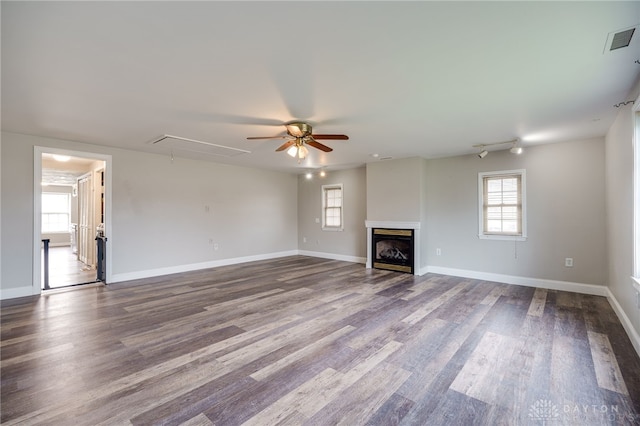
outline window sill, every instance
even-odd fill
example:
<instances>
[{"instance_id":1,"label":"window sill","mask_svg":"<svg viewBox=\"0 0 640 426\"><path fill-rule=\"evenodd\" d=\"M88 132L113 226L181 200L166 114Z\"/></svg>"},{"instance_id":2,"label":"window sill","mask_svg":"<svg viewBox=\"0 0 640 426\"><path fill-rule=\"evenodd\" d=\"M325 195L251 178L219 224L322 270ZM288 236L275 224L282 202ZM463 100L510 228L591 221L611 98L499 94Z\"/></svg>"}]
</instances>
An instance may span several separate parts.
<instances>
[{"instance_id":1,"label":"window sill","mask_svg":"<svg viewBox=\"0 0 640 426\"><path fill-rule=\"evenodd\" d=\"M324 227L323 226L322 231L341 232L343 231L343 228L336 228L328 227Z\"/></svg>"},{"instance_id":2,"label":"window sill","mask_svg":"<svg viewBox=\"0 0 640 426\"><path fill-rule=\"evenodd\" d=\"M491 240L513 241L526 241L528 237L524 236L520 236L500 235L489 235L481 234L477 236L480 238L478 239Z\"/></svg>"},{"instance_id":3,"label":"window sill","mask_svg":"<svg viewBox=\"0 0 640 426\"><path fill-rule=\"evenodd\" d=\"M633 277L632 275L631 280L632 278L632 284L636 291L640 292L640 277Z\"/></svg>"}]
</instances>

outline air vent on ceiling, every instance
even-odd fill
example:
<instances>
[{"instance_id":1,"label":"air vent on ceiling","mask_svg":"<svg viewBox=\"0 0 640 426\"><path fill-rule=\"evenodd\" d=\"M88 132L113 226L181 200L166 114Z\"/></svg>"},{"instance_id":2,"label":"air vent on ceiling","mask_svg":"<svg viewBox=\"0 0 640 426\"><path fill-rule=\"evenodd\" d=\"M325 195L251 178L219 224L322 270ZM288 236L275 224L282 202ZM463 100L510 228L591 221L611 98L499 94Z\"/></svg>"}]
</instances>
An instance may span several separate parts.
<instances>
[{"instance_id":1,"label":"air vent on ceiling","mask_svg":"<svg viewBox=\"0 0 640 426\"><path fill-rule=\"evenodd\" d=\"M182 151L228 157L232 157L244 154L251 153L251 151L229 147L207 142L170 135L164 135L150 142L150 144L167 147L171 148L173 152L178 152Z\"/></svg>"},{"instance_id":2,"label":"air vent on ceiling","mask_svg":"<svg viewBox=\"0 0 640 426\"><path fill-rule=\"evenodd\" d=\"M636 26L609 33L607 39L605 47L604 53L627 47L631 44L632 38L636 29Z\"/></svg>"}]
</instances>

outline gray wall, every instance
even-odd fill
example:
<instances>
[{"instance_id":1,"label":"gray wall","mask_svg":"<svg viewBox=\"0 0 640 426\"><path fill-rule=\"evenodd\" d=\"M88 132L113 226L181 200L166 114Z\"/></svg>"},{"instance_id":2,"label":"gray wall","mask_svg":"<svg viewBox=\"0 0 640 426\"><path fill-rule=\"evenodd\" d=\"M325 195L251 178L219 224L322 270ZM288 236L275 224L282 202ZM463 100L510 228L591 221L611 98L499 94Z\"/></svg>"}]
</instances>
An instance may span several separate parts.
<instances>
[{"instance_id":1,"label":"gray wall","mask_svg":"<svg viewBox=\"0 0 640 426\"><path fill-rule=\"evenodd\" d=\"M441 267L533 278L588 284L604 285L606 281L607 260L605 216L604 140L596 139L528 147L520 156L504 151L492 152L482 160L473 155L432 160L428 161L427 172L428 200L427 206L428 260L429 267ZM478 172L526 169L526 200L528 239L522 242L508 241L482 240L478 238ZM574 259L574 267L567 269L564 265L566 256ZM436 256L436 248L441 248L441 256Z\"/></svg>"},{"instance_id":2,"label":"gray wall","mask_svg":"<svg viewBox=\"0 0 640 426\"><path fill-rule=\"evenodd\" d=\"M632 105L621 107L614 123L606 136L606 182L607 194L606 201L607 211L608 251L609 257L608 280L609 288L619 303L635 329L636 333L640 333L640 312L635 305L635 293L630 278L633 274L633 214L634 210L633 201L633 135L634 121ZM624 99L635 99L640 91L637 84L630 97Z\"/></svg>"},{"instance_id":3,"label":"gray wall","mask_svg":"<svg viewBox=\"0 0 640 426\"><path fill-rule=\"evenodd\" d=\"M0 287L4 294L15 293L14 289L32 286L33 201L34 197L33 182L34 146L40 146L112 155L113 177L112 229L108 235L113 253L112 266L113 275L152 271L162 268L297 250L297 179L295 175L178 158L172 163L168 157L132 151L2 132L1 201L2 265ZM209 240L219 245L217 252Z\"/></svg>"},{"instance_id":4,"label":"gray wall","mask_svg":"<svg viewBox=\"0 0 640 426\"><path fill-rule=\"evenodd\" d=\"M366 212L366 169L363 167L354 169L329 171L324 178L315 173L311 180L302 175L298 176L298 246L300 250L319 253L335 254L345 257L351 257L358 261L366 258L366 230L365 226ZM340 232L336 231L322 231L322 186L330 184L343 184L344 208L344 230ZM316 223L315 218L320 219L320 223Z\"/></svg>"},{"instance_id":5,"label":"gray wall","mask_svg":"<svg viewBox=\"0 0 640 426\"><path fill-rule=\"evenodd\" d=\"M415 157L404 159L379 161L367 164L366 169L367 215L366 219L373 221L406 221L419 222L421 218L421 211L423 207L422 186L422 167L425 160Z\"/></svg>"}]
</instances>

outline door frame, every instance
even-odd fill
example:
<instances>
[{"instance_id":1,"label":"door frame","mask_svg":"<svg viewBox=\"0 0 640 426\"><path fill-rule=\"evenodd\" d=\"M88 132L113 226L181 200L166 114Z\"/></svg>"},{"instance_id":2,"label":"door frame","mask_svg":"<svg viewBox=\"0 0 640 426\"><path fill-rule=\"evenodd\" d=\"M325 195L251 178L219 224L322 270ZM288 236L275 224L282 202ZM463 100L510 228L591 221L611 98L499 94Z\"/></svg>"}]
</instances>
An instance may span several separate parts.
<instances>
[{"instance_id":1,"label":"door frame","mask_svg":"<svg viewBox=\"0 0 640 426\"><path fill-rule=\"evenodd\" d=\"M105 162L104 173L105 195L104 217L105 229L105 236L109 242L106 246L106 282L111 282L113 260L112 255L112 237L113 233L112 224L112 157L111 155L80 151L39 146L34 146L34 182L33 227L33 271L32 294L35 295L42 293L41 284L42 277L41 270L42 259L41 252L42 239L41 226L42 208L41 204L42 196L42 153L54 154L93 159Z\"/></svg>"}]
</instances>

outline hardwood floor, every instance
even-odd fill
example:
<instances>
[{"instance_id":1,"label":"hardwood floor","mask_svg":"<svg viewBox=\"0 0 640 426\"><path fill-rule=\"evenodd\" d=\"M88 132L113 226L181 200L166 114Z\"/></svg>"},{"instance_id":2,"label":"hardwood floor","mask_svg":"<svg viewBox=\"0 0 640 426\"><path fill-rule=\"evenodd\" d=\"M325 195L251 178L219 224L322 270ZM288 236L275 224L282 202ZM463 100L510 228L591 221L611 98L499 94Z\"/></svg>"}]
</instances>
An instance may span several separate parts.
<instances>
[{"instance_id":1,"label":"hardwood floor","mask_svg":"<svg viewBox=\"0 0 640 426\"><path fill-rule=\"evenodd\" d=\"M117 284L49 293L35 300L4 304L1 314L1 420L3 424L83 425L114 424L154 425L274 425L365 425L565 425L640 424L640 360L606 298L428 274L420 277L389 271L367 270L360 264L297 256Z\"/></svg>"},{"instance_id":2,"label":"hardwood floor","mask_svg":"<svg viewBox=\"0 0 640 426\"><path fill-rule=\"evenodd\" d=\"M70 246L62 246L58 247L49 247L49 288L57 288L69 286L96 282L97 278L97 273L95 268L90 268L86 265L77 259L77 255L73 253Z\"/></svg>"}]
</instances>

